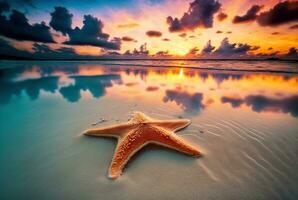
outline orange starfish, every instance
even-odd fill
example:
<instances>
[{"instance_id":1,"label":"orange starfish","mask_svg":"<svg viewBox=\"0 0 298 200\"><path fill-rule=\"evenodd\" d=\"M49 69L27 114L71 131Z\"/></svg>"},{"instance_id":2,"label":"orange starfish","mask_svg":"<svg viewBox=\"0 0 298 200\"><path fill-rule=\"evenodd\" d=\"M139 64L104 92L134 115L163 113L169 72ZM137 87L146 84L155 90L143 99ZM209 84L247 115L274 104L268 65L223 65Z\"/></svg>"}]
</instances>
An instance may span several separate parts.
<instances>
[{"instance_id":1,"label":"orange starfish","mask_svg":"<svg viewBox=\"0 0 298 200\"><path fill-rule=\"evenodd\" d=\"M190 120L158 120L150 118L144 114L140 112L135 112L133 117L127 123L106 127L95 129L90 129L84 132L85 135L91 136L95 136L114 137L118 138L118 144L112 161L109 170L109 177L114 179L120 176L125 165L132 155L133 155L139 150L146 145L150 143L154 143L194 156L200 156L200 151L188 144L183 140L173 133L176 131L186 127L190 124Z\"/></svg>"}]
</instances>

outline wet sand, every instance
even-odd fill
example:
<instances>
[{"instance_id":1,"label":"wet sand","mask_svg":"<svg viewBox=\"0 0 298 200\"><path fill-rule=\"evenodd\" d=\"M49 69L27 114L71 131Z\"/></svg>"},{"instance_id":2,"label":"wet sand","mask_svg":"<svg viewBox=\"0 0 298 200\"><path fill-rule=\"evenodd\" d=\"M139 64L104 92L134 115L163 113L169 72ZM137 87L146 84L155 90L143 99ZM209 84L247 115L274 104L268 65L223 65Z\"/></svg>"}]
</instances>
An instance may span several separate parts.
<instances>
[{"instance_id":1,"label":"wet sand","mask_svg":"<svg viewBox=\"0 0 298 200\"><path fill-rule=\"evenodd\" d=\"M0 156L1 166L0 195L1 199L177 199L297 199L298 195L297 185L298 151L298 117L298 76L294 74L217 71L159 67L103 66L99 64L81 63L39 63L21 63L16 67L1 63L0 134L1 147ZM131 112L137 110L159 119L175 119L186 118L191 120L191 124L176 134L201 150L203 156L198 159L186 156L178 152L156 146L148 146L135 155L129 162L120 178L113 180L107 179L107 171L116 146L116 140L104 138L90 138L79 135L86 129L104 126L127 121Z\"/></svg>"}]
</instances>

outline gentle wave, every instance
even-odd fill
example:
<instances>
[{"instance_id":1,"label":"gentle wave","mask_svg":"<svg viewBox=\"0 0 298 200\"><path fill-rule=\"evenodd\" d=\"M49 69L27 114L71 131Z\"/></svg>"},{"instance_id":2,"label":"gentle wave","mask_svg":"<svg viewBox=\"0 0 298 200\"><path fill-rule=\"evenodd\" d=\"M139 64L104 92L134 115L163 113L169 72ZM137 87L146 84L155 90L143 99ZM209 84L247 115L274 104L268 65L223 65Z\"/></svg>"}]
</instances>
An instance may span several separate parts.
<instances>
[{"instance_id":1,"label":"gentle wave","mask_svg":"<svg viewBox=\"0 0 298 200\"><path fill-rule=\"evenodd\" d=\"M274 61L243 61L239 60L235 61L215 60L217 61L187 60L182 61L180 60L130 60L120 61L114 60L113 62L109 61L98 61L100 64L108 66L131 66L138 67L136 66L145 67L164 67L187 68L192 69L211 70L222 71L255 72L278 73L294 74L298 74L298 62Z\"/></svg>"}]
</instances>

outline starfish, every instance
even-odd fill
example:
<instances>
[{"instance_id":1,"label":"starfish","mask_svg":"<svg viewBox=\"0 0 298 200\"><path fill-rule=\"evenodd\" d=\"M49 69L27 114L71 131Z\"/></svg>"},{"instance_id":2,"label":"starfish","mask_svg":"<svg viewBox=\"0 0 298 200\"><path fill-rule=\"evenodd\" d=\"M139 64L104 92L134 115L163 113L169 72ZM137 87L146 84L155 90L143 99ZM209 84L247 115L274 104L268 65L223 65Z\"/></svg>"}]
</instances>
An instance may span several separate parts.
<instances>
[{"instance_id":1,"label":"starfish","mask_svg":"<svg viewBox=\"0 0 298 200\"><path fill-rule=\"evenodd\" d=\"M185 119L173 120L161 120L153 119L140 112L134 112L133 116L128 122L116 125L101 128L85 130L84 135L90 136L101 137L114 137L118 138L118 144L113 157L109 170L108 174L109 178L115 179L119 177L122 173L123 168L130 158L139 150L146 145L150 143L154 143L160 145L179 151L186 154L194 156L201 156L200 151L186 142L173 133L184 128L190 124L190 120Z\"/></svg>"}]
</instances>

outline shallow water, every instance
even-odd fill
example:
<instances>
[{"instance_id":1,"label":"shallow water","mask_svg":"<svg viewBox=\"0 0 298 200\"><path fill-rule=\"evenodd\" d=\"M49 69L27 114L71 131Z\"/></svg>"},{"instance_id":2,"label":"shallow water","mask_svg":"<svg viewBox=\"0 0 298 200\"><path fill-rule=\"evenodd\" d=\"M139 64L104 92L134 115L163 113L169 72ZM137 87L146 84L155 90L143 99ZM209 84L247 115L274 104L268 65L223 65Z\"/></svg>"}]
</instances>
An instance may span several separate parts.
<instances>
[{"instance_id":1,"label":"shallow water","mask_svg":"<svg viewBox=\"0 0 298 200\"><path fill-rule=\"evenodd\" d=\"M136 63L98 62L3 62L0 65L0 199L298 199L298 193L298 144L298 80L297 67L294 63L264 62L213 62L196 63L195 67L221 65L214 70L194 69L192 64L187 64L189 68L169 67L161 67L163 63L141 66L140 60ZM128 164L120 178L114 181L107 178L107 171L117 142L113 139L84 137L80 135L87 128L118 123L128 119L131 112L136 110L141 111L153 117L162 119L187 118L192 121L192 125L176 133L199 148L203 152L203 157L196 159L177 152L156 146L147 147L136 155ZM271 66L276 72L256 72L257 66ZM232 67L245 70L229 71Z\"/></svg>"}]
</instances>

